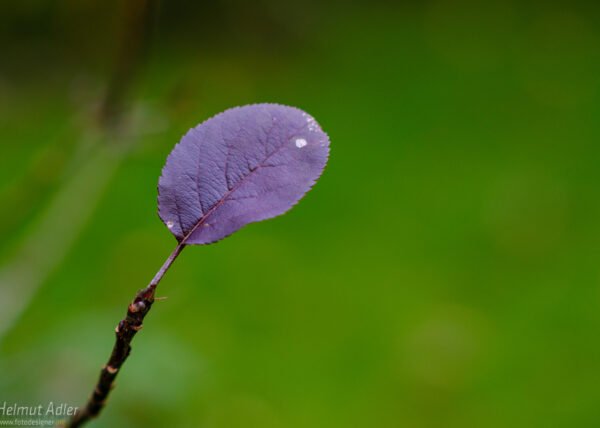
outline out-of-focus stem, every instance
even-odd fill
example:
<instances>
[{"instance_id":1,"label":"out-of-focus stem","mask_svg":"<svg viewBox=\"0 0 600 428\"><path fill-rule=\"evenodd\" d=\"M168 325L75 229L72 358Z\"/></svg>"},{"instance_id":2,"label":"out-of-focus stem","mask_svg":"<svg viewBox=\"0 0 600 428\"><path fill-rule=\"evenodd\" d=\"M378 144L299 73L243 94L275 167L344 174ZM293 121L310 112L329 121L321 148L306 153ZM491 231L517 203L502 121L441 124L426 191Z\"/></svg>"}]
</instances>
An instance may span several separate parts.
<instances>
[{"instance_id":1,"label":"out-of-focus stem","mask_svg":"<svg viewBox=\"0 0 600 428\"><path fill-rule=\"evenodd\" d=\"M121 32L113 72L102 101L97 121L97 129L88 130L82 138L82 145L90 145L91 149L86 158L78 162L79 166L72 176L68 177L22 239L11 258L0 267L0 344L26 308L38 289L61 263L92 215L107 185L117 170L129 148L133 145L129 138L123 138L126 116L123 112L127 90L131 85L144 55L149 37L152 15L156 6L156 0L132 0L125 5Z\"/></svg>"}]
</instances>

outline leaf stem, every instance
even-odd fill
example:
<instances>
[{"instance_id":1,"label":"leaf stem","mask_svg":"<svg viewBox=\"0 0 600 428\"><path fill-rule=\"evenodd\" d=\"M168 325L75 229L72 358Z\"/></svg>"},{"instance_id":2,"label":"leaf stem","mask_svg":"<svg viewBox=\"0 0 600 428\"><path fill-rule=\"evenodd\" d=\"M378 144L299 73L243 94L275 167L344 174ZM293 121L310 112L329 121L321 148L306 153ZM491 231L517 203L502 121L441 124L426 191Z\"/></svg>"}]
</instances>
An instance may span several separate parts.
<instances>
[{"instance_id":1,"label":"leaf stem","mask_svg":"<svg viewBox=\"0 0 600 428\"><path fill-rule=\"evenodd\" d=\"M185 241L181 241L166 260L150 282L146 289L142 290L147 293L151 291L154 295L154 291L164 275L181 252L186 246Z\"/></svg>"},{"instance_id":2,"label":"leaf stem","mask_svg":"<svg viewBox=\"0 0 600 428\"><path fill-rule=\"evenodd\" d=\"M80 410L67 422L66 427L71 428L80 427L100 413L110 392L114 385L114 381L121 367L131 352L131 342L136 333L143 327L143 320L154 302L156 287L172 264L185 247L185 241L181 241L166 260L146 288L139 290L132 302L129 304L125 318L121 320L115 329L116 339L108 362L103 367L95 387L85 406Z\"/></svg>"}]
</instances>

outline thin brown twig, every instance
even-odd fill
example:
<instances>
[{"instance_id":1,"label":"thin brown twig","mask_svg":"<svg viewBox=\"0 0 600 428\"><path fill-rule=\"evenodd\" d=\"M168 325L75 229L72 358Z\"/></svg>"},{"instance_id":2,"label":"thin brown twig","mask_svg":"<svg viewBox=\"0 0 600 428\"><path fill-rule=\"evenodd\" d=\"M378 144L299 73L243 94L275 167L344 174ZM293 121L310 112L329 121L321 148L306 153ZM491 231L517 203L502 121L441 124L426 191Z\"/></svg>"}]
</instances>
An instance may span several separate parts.
<instances>
[{"instance_id":1,"label":"thin brown twig","mask_svg":"<svg viewBox=\"0 0 600 428\"><path fill-rule=\"evenodd\" d=\"M115 329L116 339L108 362L102 369L96 385L86 405L73 416L67 423L66 428L74 428L82 426L87 422L98 415L103 408L110 392L114 386L115 379L120 369L130 354L131 350L131 343L134 337L143 327L143 321L155 300L156 287L173 262L185 247L185 243L179 243L175 249L164 263L147 287L138 291L133 301L129 304L125 318L121 320Z\"/></svg>"}]
</instances>

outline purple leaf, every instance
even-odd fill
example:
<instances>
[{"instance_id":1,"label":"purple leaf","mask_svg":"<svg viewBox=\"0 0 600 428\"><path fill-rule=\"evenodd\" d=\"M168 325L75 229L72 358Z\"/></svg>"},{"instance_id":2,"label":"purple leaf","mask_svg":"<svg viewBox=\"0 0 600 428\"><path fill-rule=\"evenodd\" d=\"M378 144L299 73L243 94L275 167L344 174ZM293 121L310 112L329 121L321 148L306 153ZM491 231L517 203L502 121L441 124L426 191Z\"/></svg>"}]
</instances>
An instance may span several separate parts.
<instances>
[{"instance_id":1,"label":"purple leaf","mask_svg":"<svg viewBox=\"0 0 600 428\"><path fill-rule=\"evenodd\" d=\"M175 147L168 157L158 184L159 216L179 241L188 244L208 244L228 236L247 224L274 217L288 211L312 187L321 174L326 164L329 152L329 139L311 116L296 108L273 104L257 104L230 109L211 118L189 131Z\"/></svg>"}]
</instances>

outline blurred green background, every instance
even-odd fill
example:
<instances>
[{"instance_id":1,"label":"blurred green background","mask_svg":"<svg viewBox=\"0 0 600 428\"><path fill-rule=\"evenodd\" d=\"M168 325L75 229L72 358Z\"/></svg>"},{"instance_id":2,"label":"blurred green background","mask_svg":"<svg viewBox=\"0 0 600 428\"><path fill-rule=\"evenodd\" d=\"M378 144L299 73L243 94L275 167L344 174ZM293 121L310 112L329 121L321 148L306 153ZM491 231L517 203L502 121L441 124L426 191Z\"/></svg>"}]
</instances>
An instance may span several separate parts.
<instances>
[{"instance_id":1,"label":"blurred green background","mask_svg":"<svg viewBox=\"0 0 600 428\"><path fill-rule=\"evenodd\" d=\"M1 2L0 16L0 402L84 404L113 344L113 329L136 291L147 284L176 243L156 215L156 183L167 154L189 128L227 107L257 102L276 102L297 106L313 114L333 141L330 164L312 192L286 216L247 227L218 245L187 248L161 283L158 295L169 296L149 314L97 427L315 428L360 427L600 427L600 256L599 139L600 13L594 2L436 0L419 2L230 0L217 2L61 1Z\"/></svg>"}]
</instances>

